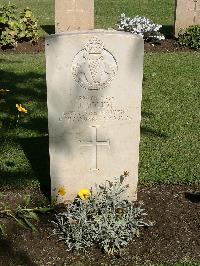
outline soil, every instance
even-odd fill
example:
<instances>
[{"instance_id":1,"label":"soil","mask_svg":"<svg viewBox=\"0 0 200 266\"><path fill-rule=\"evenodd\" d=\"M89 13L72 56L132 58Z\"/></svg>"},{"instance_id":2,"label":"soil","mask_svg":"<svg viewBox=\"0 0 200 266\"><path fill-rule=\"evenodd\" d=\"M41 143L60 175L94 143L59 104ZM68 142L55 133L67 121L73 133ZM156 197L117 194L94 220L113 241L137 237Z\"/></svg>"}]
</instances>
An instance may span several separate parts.
<instances>
[{"instance_id":1,"label":"soil","mask_svg":"<svg viewBox=\"0 0 200 266\"><path fill-rule=\"evenodd\" d=\"M177 41L178 40L172 39L165 39L167 40L163 40L158 43L152 44L154 43L145 43L144 48L146 53L147 52L159 52L163 53L174 52L192 52L196 51L185 47L180 46ZM24 53L44 53L45 49L44 39L40 39L37 44L34 45L29 42L18 43L17 47L8 49L2 49L2 47L0 47L0 53L15 53L19 54Z\"/></svg>"},{"instance_id":2,"label":"soil","mask_svg":"<svg viewBox=\"0 0 200 266\"><path fill-rule=\"evenodd\" d=\"M142 228L139 238L135 237L131 243L124 249L120 255L114 256L108 256L101 251L94 248L90 250L85 254L66 251L66 245L62 242L58 242L57 236L51 237L53 226L52 222L54 214L47 214L40 216L40 221L34 224L38 228L38 232L23 229L11 220L5 219L3 221L6 226L7 238L0 238L0 265L40 265L67 265L78 266L101 265L152 265L158 263L170 263L186 260L200 262L200 194L190 192L195 191L199 191L199 187L184 185L155 185L139 186L138 195L138 200L144 202L144 207L148 215L147 220L154 222L153 227ZM6 202L6 204L14 207L22 201L24 195L31 194L32 202L32 206L40 206L49 203L39 189L33 189L31 190L24 190L8 191L2 190L1 197L1 202Z\"/></svg>"}]
</instances>

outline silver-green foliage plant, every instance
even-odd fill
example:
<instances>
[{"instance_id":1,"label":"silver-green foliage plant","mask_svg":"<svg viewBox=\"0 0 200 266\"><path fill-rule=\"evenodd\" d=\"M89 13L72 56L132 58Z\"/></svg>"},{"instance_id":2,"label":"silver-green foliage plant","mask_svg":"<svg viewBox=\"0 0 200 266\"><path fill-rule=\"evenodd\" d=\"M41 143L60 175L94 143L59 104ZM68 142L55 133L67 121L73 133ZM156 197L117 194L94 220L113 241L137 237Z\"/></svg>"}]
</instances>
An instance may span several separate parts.
<instances>
[{"instance_id":1,"label":"silver-green foliage plant","mask_svg":"<svg viewBox=\"0 0 200 266\"><path fill-rule=\"evenodd\" d=\"M119 180L115 178L113 182L107 181L104 185L96 186L95 192L91 191L91 196L86 200L82 200L78 198L72 203L67 204L65 212L60 213L55 216L53 235L57 235L60 240L64 241L67 246L68 250L86 250L86 248L96 245L109 254L113 254L118 252L130 242L134 236L139 236L139 228L150 225L150 223L144 221L146 214L140 203L139 205L128 200L126 196L128 185L123 185L125 175L122 175Z\"/></svg>"},{"instance_id":2,"label":"silver-green foliage plant","mask_svg":"<svg viewBox=\"0 0 200 266\"><path fill-rule=\"evenodd\" d=\"M32 12L29 8L24 9L24 10L18 17L16 6L12 4L10 4L6 5L0 6L0 44L4 47L12 47L17 45L17 42L26 41L30 41L34 43L38 41L39 34L38 36L39 29L38 31L38 25L37 20L34 16Z\"/></svg>"},{"instance_id":3,"label":"silver-green foliage plant","mask_svg":"<svg viewBox=\"0 0 200 266\"><path fill-rule=\"evenodd\" d=\"M138 16L134 17L128 17L124 14L121 14L121 15L118 22L117 27L119 31L123 31L128 32L142 36L145 41L158 41L165 39L164 35L159 32L159 31L162 26L162 25L157 24L153 23L150 19L143 17Z\"/></svg>"}]
</instances>

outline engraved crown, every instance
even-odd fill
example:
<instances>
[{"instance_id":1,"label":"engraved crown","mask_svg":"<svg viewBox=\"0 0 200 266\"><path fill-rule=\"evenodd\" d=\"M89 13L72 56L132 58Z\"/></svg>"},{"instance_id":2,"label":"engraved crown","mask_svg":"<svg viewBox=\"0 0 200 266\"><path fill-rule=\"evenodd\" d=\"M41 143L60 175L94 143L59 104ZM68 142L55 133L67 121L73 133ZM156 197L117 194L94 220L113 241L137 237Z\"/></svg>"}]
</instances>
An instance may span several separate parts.
<instances>
[{"instance_id":1,"label":"engraved crown","mask_svg":"<svg viewBox=\"0 0 200 266\"><path fill-rule=\"evenodd\" d=\"M90 40L85 44L85 47L86 51L90 54L101 54L104 48L103 42L100 40L96 38L94 38Z\"/></svg>"}]
</instances>

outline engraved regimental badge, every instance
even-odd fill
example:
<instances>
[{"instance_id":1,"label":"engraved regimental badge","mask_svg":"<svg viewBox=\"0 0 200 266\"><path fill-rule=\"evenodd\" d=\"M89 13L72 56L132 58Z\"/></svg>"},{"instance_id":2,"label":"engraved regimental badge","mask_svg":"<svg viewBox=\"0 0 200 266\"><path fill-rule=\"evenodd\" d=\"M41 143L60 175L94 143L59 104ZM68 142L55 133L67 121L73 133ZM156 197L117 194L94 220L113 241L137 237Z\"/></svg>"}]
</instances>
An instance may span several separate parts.
<instances>
[{"instance_id":1,"label":"engraved regimental badge","mask_svg":"<svg viewBox=\"0 0 200 266\"><path fill-rule=\"evenodd\" d=\"M82 50L77 53L73 61L72 66L72 73L74 78L79 85L84 88L88 90L100 90L106 88L111 82L115 76L118 69L117 63L115 58L109 51L105 49L102 41L96 38L92 38L87 42Z\"/></svg>"}]
</instances>

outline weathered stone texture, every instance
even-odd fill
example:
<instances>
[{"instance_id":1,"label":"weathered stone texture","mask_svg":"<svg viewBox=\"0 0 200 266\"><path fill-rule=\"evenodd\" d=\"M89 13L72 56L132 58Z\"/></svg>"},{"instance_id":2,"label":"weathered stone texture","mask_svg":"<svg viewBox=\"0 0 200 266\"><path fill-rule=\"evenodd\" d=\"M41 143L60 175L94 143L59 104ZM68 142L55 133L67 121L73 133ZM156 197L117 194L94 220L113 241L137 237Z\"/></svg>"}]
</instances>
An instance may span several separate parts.
<instances>
[{"instance_id":1,"label":"weathered stone texture","mask_svg":"<svg viewBox=\"0 0 200 266\"><path fill-rule=\"evenodd\" d=\"M94 28L94 0L55 0L55 29L56 33L69 31L78 30L89 30Z\"/></svg>"},{"instance_id":2,"label":"weathered stone texture","mask_svg":"<svg viewBox=\"0 0 200 266\"><path fill-rule=\"evenodd\" d=\"M178 34L180 30L184 30L183 31L191 25L196 25L200 24L200 0L176 0L176 6L175 25L175 36L178 37Z\"/></svg>"},{"instance_id":3,"label":"weathered stone texture","mask_svg":"<svg viewBox=\"0 0 200 266\"><path fill-rule=\"evenodd\" d=\"M132 34L113 31L90 31L52 35L46 38L46 59L47 75L49 136L52 194L58 202L74 198L81 188L90 188L107 180L113 180L113 177L119 177L125 170L130 173L126 181L130 186L129 194L131 199L136 199L137 193L139 150L143 67L143 60L144 46L142 38ZM65 193L58 193L64 189Z\"/></svg>"}]
</instances>

